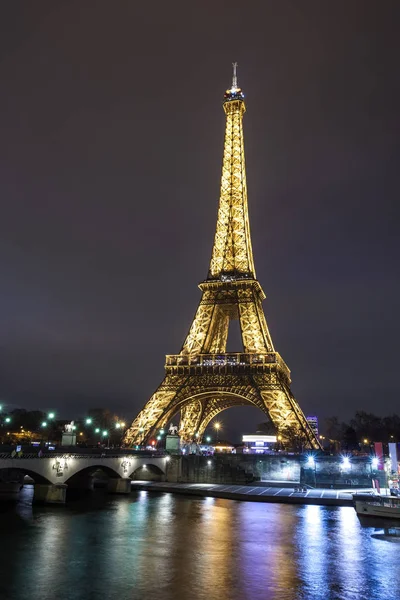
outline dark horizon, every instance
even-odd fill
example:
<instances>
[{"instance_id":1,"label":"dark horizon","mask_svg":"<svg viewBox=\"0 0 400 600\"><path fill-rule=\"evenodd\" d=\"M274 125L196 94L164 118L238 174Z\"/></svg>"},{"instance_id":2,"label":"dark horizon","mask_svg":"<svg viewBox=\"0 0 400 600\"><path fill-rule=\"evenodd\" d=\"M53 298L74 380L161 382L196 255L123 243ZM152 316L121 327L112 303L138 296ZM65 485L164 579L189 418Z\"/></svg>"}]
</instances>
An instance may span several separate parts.
<instances>
[{"instance_id":1,"label":"dark horizon","mask_svg":"<svg viewBox=\"0 0 400 600\"><path fill-rule=\"evenodd\" d=\"M76 1L55 3L45 0L37 7L26 1L1 8L0 69L3 92L0 96L2 217L0 224L0 271L2 282L0 329L0 404L56 410L60 417L73 418L81 408L108 407L125 416L135 416L163 378L164 355L178 353L201 295L196 285L207 275L215 227L224 131L223 93L230 84L232 60L239 62L238 79L247 99L244 129L251 231L257 277L267 295L264 308L275 347L292 370L293 390L304 413L348 419L358 409L383 415L398 412L397 360L399 276L398 189L400 89L397 64L399 4L392 2L337 3L328 7L314 0L300 6L288 0L277 5L261 2L246 7L235 1L222 5L174 3L152 7L98 2L95 10ZM218 416L232 436L251 431L265 418L258 410L240 408Z\"/></svg>"}]
</instances>

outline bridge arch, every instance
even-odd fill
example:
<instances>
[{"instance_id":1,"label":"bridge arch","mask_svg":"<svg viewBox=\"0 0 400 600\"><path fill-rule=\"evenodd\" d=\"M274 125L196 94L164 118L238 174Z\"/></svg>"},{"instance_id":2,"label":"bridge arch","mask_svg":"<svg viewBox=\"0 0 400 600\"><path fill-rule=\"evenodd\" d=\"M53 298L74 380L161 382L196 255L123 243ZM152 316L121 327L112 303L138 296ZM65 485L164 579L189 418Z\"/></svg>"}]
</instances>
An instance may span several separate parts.
<instances>
[{"instance_id":1,"label":"bridge arch","mask_svg":"<svg viewBox=\"0 0 400 600\"><path fill-rule=\"evenodd\" d=\"M159 465L157 465L149 461L149 462L137 466L131 473L130 478L134 480L151 481L165 481L166 476L165 471L162 470Z\"/></svg>"},{"instance_id":2,"label":"bridge arch","mask_svg":"<svg viewBox=\"0 0 400 600\"><path fill-rule=\"evenodd\" d=\"M72 488L77 487L91 489L93 486L95 473L98 473L101 480L100 473L102 473L106 476L104 480L113 479L120 479L122 475L112 467L102 464L98 465L95 464L87 466L82 466L82 468L76 470L63 481Z\"/></svg>"},{"instance_id":3,"label":"bridge arch","mask_svg":"<svg viewBox=\"0 0 400 600\"><path fill-rule=\"evenodd\" d=\"M30 469L23 466L15 466L13 465L9 468L0 468L0 482L15 482L19 481L22 485L24 481L25 476L30 477L35 483L42 484L52 484L51 480L39 472L35 470Z\"/></svg>"}]
</instances>

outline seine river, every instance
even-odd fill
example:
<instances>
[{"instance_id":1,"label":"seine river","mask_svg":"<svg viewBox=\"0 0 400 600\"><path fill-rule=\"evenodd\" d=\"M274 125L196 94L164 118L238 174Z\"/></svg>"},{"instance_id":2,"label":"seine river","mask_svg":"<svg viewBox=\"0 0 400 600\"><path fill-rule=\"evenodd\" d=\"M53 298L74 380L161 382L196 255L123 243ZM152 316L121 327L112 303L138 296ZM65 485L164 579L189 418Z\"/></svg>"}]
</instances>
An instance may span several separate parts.
<instances>
[{"instance_id":1,"label":"seine river","mask_svg":"<svg viewBox=\"0 0 400 600\"><path fill-rule=\"evenodd\" d=\"M30 504L32 489L25 488L19 505L9 508L2 507L0 515L1 549L0 600L132 600L259 600L393 600L400 597L400 536L400 530L387 530L362 527L353 509L240 502L208 498L196 498L134 491L129 497L118 497L95 493L91 500L72 502L64 507L32 508Z\"/></svg>"}]
</instances>

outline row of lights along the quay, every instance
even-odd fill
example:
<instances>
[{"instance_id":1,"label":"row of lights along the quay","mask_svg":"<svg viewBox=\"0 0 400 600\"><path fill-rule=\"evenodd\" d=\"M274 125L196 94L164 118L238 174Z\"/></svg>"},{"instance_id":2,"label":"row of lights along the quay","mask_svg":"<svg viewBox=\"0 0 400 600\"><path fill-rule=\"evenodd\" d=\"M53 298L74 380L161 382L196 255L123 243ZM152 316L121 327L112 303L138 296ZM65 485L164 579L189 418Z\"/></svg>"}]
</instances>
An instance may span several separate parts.
<instances>
[{"instance_id":1,"label":"row of lights along the quay","mask_svg":"<svg viewBox=\"0 0 400 600\"><path fill-rule=\"evenodd\" d=\"M55 417L55 413L52 412L48 414L48 419L40 424L45 429L49 424ZM97 435L101 433L102 437L106 437L110 434L108 430L103 430L99 427L95 427L94 431ZM124 429L126 425L124 421L117 421L115 425L115 429ZM89 417L85 419L85 425L89 426L93 424L93 419ZM77 426L72 424L72 430L76 432ZM5 420L8 422L11 420L9 418ZM82 432L79 433L82 435Z\"/></svg>"}]
</instances>

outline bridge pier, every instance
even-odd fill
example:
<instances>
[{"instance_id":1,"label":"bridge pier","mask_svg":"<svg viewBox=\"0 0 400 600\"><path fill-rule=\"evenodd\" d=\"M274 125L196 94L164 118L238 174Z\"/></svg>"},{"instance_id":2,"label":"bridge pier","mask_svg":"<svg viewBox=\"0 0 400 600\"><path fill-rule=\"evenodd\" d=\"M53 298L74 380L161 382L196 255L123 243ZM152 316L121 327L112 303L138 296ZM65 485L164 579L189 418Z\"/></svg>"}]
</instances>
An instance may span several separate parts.
<instances>
[{"instance_id":1,"label":"bridge pier","mask_svg":"<svg viewBox=\"0 0 400 600\"><path fill-rule=\"evenodd\" d=\"M32 502L35 504L65 504L68 485L64 484L34 484L34 493Z\"/></svg>"},{"instance_id":2,"label":"bridge pier","mask_svg":"<svg viewBox=\"0 0 400 600\"><path fill-rule=\"evenodd\" d=\"M107 489L108 493L117 494L130 494L131 490L131 479L123 478L111 478L108 480Z\"/></svg>"},{"instance_id":3,"label":"bridge pier","mask_svg":"<svg viewBox=\"0 0 400 600\"><path fill-rule=\"evenodd\" d=\"M166 464L166 481L171 482L178 482L181 480L182 472L182 457L178 455L172 455L168 457L168 461Z\"/></svg>"}]
</instances>

